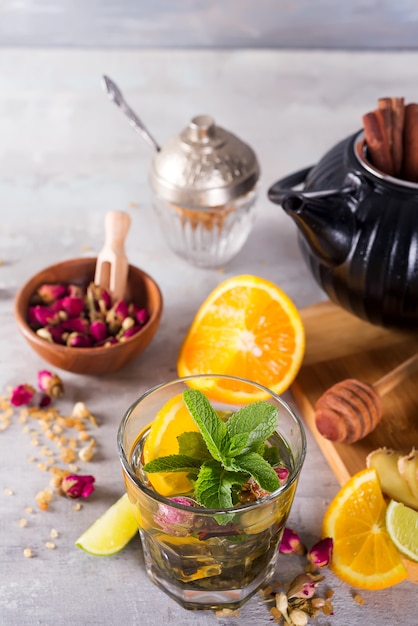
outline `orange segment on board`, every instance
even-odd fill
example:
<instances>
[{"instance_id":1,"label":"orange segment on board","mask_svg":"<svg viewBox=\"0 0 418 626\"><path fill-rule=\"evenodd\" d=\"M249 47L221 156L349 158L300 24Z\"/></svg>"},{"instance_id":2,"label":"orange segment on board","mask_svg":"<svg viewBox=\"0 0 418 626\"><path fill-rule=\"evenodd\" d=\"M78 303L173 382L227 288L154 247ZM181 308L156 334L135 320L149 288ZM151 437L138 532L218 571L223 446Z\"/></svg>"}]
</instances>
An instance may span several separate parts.
<instances>
[{"instance_id":1,"label":"orange segment on board","mask_svg":"<svg viewBox=\"0 0 418 626\"><path fill-rule=\"evenodd\" d=\"M334 542L333 556L330 566L337 576L349 584L364 589L383 589L397 584L407 578L407 571L396 548L388 534L385 523L386 506L376 472L372 467L354 475L339 491L329 506L324 517L322 532L324 536L333 538Z\"/></svg>"},{"instance_id":2,"label":"orange segment on board","mask_svg":"<svg viewBox=\"0 0 418 626\"><path fill-rule=\"evenodd\" d=\"M243 275L228 279L215 288L198 310L179 352L177 367L179 376L202 374L221 374L237 376L251 380L265 386L279 394L288 389L300 369L305 349L305 336L303 324L297 308L286 294L273 283L256 276ZM265 395L249 395L242 387L219 382L217 386L205 391L213 398L233 403L261 399Z\"/></svg>"},{"instance_id":3,"label":"orange segment on board","mask_svg":"<svg viewBox=\"0 0 418 626\"><path fill-rule=\"evenodd\" d=\"M184 402L182 394L172 397L160 410L151 424L150 431L145 441L143 455L145 464L157 458L179 453L179 446L177 438L181 433L199 431ZM167 497L191 491L192 486L185 472L160 472L149 474L148 478L156 491L162 495Z\"/></svg>"}]
</instances>

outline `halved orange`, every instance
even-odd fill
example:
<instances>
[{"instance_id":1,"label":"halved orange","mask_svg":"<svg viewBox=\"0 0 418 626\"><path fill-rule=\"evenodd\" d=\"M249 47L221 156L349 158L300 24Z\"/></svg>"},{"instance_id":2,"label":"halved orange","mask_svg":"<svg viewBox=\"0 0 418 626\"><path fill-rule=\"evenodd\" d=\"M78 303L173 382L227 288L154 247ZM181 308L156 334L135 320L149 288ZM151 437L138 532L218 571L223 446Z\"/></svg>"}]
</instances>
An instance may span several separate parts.
<instances>
[{"instance_id":1,"label":"halved orange","mask_svg":"<svg viewBox=\"0 0 418 626\"><path fill-rule=\"evenodd\" d=\"M179 376L203 374L218 374L231 375L250 380L260 384L279 394L288 389L299 371L305 351L305 334L300 314L291 299L275 284L258 276L242 275L225 280L213 290L200 307L180 348L177 365ZM206 391L212 398L232 403L238 403L263 399L267 395L263 393L250 393L242 385L226 383L219 378L219 384Z\"/></svg>"},{"instance_id":2,"label":"halved orange","mask_svg":"<svg viewBox=\"0 0 418 626\"><path fill-rule=\"evenodd\" d=\"M323 537L331 537L334 542L333 554L330 567L339 578L356 587L373 590L386 588L397 584L407 578L407 571L396 548L387 531L385 521L386 507L375 468L369 468L355 474L340 490L330 504L324 517L322 531Z\"/></svg>"},{"instance_id":3,"label":"halved orange","mask_svg":"<svg viewBox=\"0 0 418 626\"><path fill-rule=\"evenodd\" d=\"M199 430L184 402L182 394L178 394L170 399L158 412L152 423L144 445L143 454L145 464L157 458L179 453L178 436L185 432L193 432ZM167 497L177 495L191 491L192 485L185 472L159 472L149 474L148 478L155 490L162 495Z\"/></svg>"}]
</instances>

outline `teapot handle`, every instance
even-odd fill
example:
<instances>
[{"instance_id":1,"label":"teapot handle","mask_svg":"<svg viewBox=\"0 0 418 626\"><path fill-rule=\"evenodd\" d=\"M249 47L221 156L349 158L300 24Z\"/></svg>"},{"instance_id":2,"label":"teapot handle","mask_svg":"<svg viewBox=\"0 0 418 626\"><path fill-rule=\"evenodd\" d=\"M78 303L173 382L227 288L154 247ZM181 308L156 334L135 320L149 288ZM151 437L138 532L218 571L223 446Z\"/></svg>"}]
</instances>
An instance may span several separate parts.
<instances>
[{"instance_id":1,"label":"teapot handle","mask_svg":"<svg viewBox=\"0 0 418 626\"><path fill-rule=\"evenodd\" d=\"M310 166L286 176L275 183L268 189L268 198L274 203L282 205L283 201L289 194L296 195L301 199L318 199L333 196L342 196L352 193L355 189L355 185L347 185L341 188L336 188L332 189L312 191L294 190L295 187L305 182L309 174L314 166Z\"/></svg>"}]
</instances>

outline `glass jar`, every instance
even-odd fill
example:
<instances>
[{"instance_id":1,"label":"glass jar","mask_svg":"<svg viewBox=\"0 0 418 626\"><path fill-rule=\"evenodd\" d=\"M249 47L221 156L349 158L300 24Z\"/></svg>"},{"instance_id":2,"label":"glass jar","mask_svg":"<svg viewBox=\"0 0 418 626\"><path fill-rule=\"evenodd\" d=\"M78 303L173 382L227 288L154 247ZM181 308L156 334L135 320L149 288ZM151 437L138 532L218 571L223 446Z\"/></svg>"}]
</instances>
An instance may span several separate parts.
<instances>
[{"instance_id":1,"label":"glass jar","mask_svg":"<svg viewBox=\"0 0 418 626\"><path fill-rule=\"evenodd\" d=\"M202 115L193 118L188 127L166 144L154 157L150 178L154 196L153 204L168 246L180 257L199 267L217 267L228 262L237 254L246 241L254 223L257 193L256 188L260 172L257 159L252 149L231 133L216 125L210 116Z\"/></svg>"}]
</instances>

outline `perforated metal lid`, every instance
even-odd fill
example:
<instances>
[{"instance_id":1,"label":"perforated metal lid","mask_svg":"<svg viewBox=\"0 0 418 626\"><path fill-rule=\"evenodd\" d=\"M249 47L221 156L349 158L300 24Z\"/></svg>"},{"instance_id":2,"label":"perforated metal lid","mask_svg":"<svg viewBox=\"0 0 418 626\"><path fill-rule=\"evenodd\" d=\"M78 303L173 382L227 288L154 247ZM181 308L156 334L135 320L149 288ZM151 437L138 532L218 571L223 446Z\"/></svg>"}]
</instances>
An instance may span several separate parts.
<instances>
[{"instance_id":1,"label":"perforated metal lid","mask_svg":"<svg viewBox=\"0 0 418 626\"><path fill-rule=\"evenodd\" d=\"M184 206L199 208L221 206L249 192L257 183L260 173L258 161L253 150L233 134L216 125L212 117L204 114L193 118L187 127L177 136L168 141L157 154L153 160L150 177L152 187L155 193L166 200Z\"/></svg>"}]
</instances>

